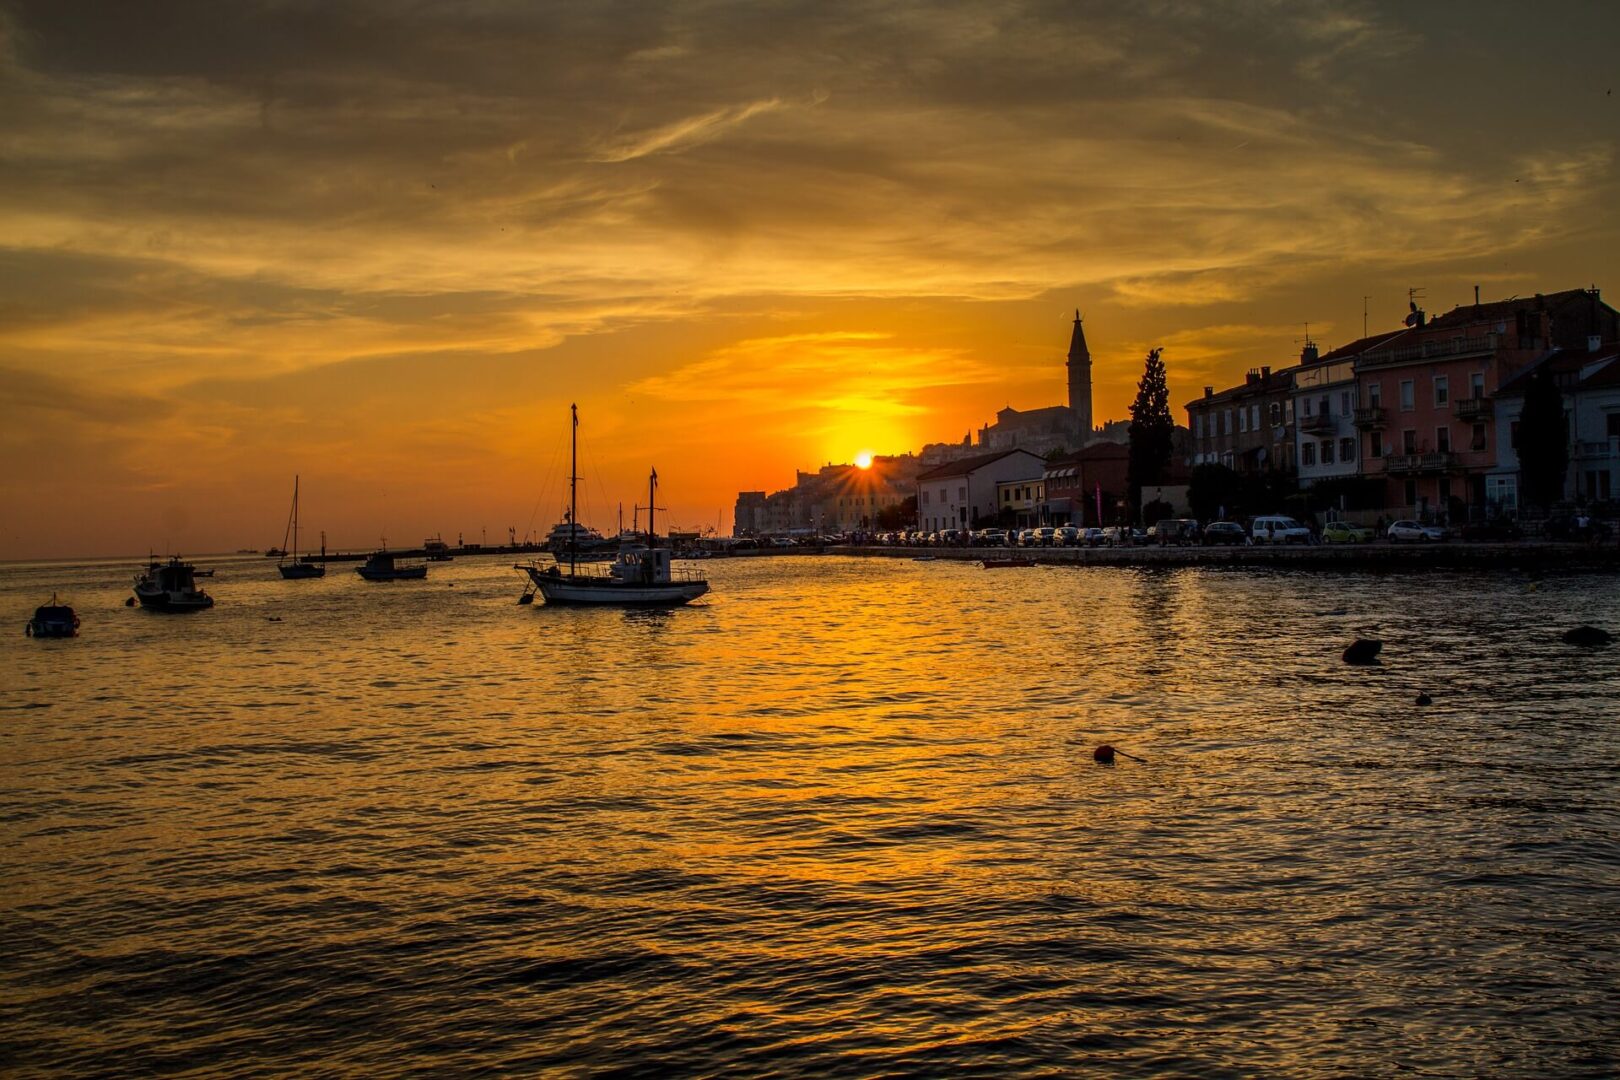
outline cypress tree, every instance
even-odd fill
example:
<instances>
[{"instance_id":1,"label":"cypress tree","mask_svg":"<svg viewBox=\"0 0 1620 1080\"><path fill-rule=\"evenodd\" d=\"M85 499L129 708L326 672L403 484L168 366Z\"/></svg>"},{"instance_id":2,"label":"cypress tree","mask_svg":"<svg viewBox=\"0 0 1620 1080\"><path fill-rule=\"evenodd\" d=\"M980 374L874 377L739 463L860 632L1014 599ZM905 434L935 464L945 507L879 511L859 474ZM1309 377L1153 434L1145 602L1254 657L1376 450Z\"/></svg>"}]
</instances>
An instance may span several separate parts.
<instances>
[{"instance_id":1,"label":"cypress tree","mask_svg":"<svg viewBox=\"0 0 1620 1080\"><path fill-rule=\"evenodd\" d=\"M1155 347L1148 354L1136 398L1130 408L1132 420L1129 431L1129 452L1128 469L1130 512L1132 521L1139 519L1141 494L1144 486L1163 483L1172 455L1172 436L1174 425L1170 410L1165 368L1160 356L1161 350Z\"/></svg>"},{"instance_id":2,"label":"cypress tree","mask_svg":"<svg viewBox=\"0 0 1620 1080\"><path fill-rule=\"evenodd\" d=\"M1569 461L1568 431L1562 396L1548 367L1544 366L1530 376L1526 387L1518 432L1518 451L1524 500L1527 505L1548 508L1562 497L1564 481Z\"/></svg>"}]
</instances>

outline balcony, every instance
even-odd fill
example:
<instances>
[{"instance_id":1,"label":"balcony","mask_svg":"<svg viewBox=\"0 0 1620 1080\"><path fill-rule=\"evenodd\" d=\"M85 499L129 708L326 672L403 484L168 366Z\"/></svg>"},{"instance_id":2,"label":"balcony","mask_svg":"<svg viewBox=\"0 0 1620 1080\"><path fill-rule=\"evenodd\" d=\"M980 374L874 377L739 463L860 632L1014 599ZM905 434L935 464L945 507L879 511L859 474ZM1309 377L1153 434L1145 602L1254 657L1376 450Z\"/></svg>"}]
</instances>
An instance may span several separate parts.
<instances>
[{"instance_id":1,"label":"balcony","mask_svg":"<svg viewBox=\"0 0 1620 1080\"><path fill-rule=\"evenodd\" d=\"M1386 458L1386 472L1393 475L1411 475L1438 474L1450 471L1454 466L1454 455L1448 452L1430 452L1426 453L1400 454L1391 455Z\"/></svg>"},{"instance_id":2,"label":"balcony","mask_svg":"<svg viewBox=\"0 0 1620 1080\"><path fill-rule=\"evenodd\" d=\"M1314 415L1297 418L1297 426L1300 432L1311 434L1330 433L1336 429L1333 420L1329 414L1320 412Z\"/></svg>"},{"instance_id":3,"label":"balcony","mask_svg":"<svg viewBox=\"0 0 1620 1080\"><path fill-rule=\"evenodd\" d=\"M1472 421L1484 419L1491 417L1494 411L1494 403L1492 399L1481 397L1459 399L1454 402L1454 412L1458 419L1464 421Z\"/></svg>"},{"instance_id":4,"label":"balcony","mask_svg":"<svg viewBox=\"0 0 1620 1080\"><path fill-rule=\"evenodd\" d=\"M1364 430L1380 430L1386 425L1386 410L1381 406L1370 406L1356 409L1354 413L1354 422L1357 427Z\"/></svg>"},{"instance_id":5,"label":"balcony","mask_svg":"<svg viewBox=\"0 0 1620 1080\"><path fill-rule=\"evenodd\" d=\"M1593 461L1615 459L1620 459L1620 437L1612 437L1605 440L1575 442L1572 447L1572 458L1576 461Z\"/></svg>"}]
</instances>

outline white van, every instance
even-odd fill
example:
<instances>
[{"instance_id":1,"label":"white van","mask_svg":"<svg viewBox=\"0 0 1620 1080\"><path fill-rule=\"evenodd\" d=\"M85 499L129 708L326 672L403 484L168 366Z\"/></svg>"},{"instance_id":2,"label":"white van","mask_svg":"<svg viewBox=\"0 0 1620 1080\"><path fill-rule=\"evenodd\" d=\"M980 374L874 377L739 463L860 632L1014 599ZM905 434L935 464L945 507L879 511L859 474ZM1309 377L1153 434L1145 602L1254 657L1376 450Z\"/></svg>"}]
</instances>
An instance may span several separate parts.
<instances>
[{"instance_id":1,"label":"white van","mask_svg":"<svg viewBox=\"0 0 1620 1080\"><path fill-rule=\"evenodd\" d=\"M1251 539L1254 544L1275 543L1309 543L1312 535L1310 529L1291 517L1273 515L1254 518L1251 528Z\"/></svg>"}]
</instances>

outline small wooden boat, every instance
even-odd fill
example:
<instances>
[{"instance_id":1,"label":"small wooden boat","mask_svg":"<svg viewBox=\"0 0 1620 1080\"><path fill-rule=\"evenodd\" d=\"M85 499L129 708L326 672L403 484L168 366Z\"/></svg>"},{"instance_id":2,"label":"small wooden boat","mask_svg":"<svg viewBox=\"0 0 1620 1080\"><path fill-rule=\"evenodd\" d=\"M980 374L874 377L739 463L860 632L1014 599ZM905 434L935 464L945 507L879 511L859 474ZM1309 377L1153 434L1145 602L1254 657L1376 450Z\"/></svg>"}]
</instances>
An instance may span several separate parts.
<instances>
[{"instance_id":1,"label":"small wooden boat","mask_svg":"<svg viewBox=\"0 0 1620 1080\"><path fill-rule=\"evenodd\" d=\"M151 610L170 612L189 612L211 608L214 603L212 598L195 584L196 571L193 566L174 555L166 564L154 559L136 580L133 590L142 607Z\"/></svg>"},{"instance_id":2,"label":"small wooden boat","mask_svg":"<svg viewBox=\"0 0 1620 1080\"><path fill-rule=\"evenodd\" d=\"M981 560L981 564L985 569L998 568L1029 567L1036 565L1036 560L1032 557L1003 557L999 558L988 558Z\"/></svg>"},{"instance_id":3,"label":"small wooden boat","mask_svg":"<svg viewBox=\"0 0 1620 1080\"><path fill-rule=\"evenodd\" d=\"M57 595L53 593L50 603L36 608L33 616L25 626L25 636L47 638L63 638L77 636L80 620L71 606L58 603Z\"/></svg>"},{"instance_id":4,"label":"small wooden boat","mask_svg":"<svg viewBox=\"0 0 1620 1080\"><path fill-rule=\"evenodd\" d=\"M393 553L385 548L371 554L364 564L356 568L356 572L366 580L370 581L419 580L426 578L428 567L423 563L408 564L397 562Z\"/></svg>"}]
</instances>

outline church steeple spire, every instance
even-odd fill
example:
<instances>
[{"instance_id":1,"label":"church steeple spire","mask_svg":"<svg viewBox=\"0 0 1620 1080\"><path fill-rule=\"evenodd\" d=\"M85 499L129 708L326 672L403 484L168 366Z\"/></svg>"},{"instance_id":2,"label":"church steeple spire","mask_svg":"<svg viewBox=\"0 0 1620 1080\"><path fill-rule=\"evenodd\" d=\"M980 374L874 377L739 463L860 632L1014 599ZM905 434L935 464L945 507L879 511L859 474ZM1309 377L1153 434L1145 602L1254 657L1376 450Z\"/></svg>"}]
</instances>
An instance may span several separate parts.
<instances>
[{"instance_id":1,"label":"church steeple spire","mask_svg":"<svg viewBox=\"0 0 1620 1080\"><path fill-rule=\"evenodd\" d=\"M1091 394L1091 358L1084 334L1081 315L1076 308L1072 336L1067 361L1069 397L1069 406L1075 417L1077 432L1082 444L1091 436L1093 428Z\"/></svg>"}]
</instances>

